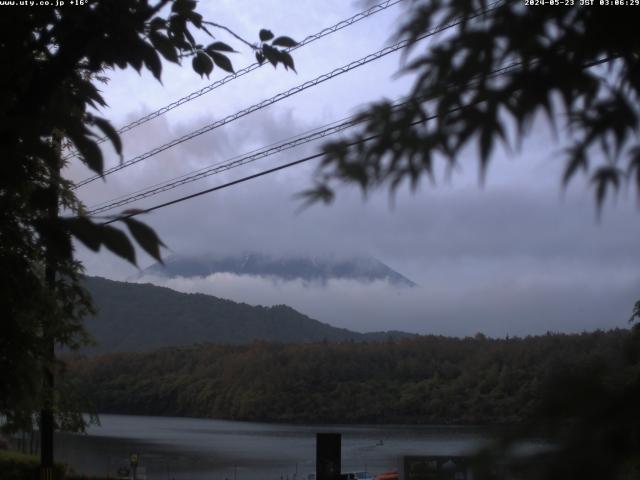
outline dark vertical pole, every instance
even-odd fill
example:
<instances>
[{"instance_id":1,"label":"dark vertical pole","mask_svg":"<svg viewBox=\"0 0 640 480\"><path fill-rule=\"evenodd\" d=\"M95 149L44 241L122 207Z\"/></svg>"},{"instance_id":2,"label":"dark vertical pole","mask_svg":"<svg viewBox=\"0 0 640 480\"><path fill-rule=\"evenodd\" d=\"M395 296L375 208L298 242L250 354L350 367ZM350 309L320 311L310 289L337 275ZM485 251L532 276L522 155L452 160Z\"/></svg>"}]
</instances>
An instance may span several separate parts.
<instances>
[{"instance_id":1,"label":"dark vertical pole","mask_svg":"<svg viewBox=\"0 0 640 480\"><path fill-rule=\"evenodd\" d=\"M316 480L339 480L341 471L341 434L337 433L316 433Z\"/></svg>"},{"instance_id":2,"label":"dark vertical pole","mask_svg":"<svg viewBox=\"0 0 640 480\"><path fill-rule=\"evenodd\" d=\"M43 355L43 377L42 408L40 418L41 464L41 480L51 480L53 476L54 454L54 393L55 381L54 377L55 361L55 349L52 329L55 319L47 316L43 321L42 329L44 350ZM55 158L56 164L52 166L50 184L50 197L47 215L51 222L55 222L58 217L59 189L61 143L59 138L54 137L52 141L55 152ZM51 245L48 245L46 252L45 281L51 293L55 290L56 272L56 262L55 253Z\"/></svg>"},{"instance_id":3,"label":"dark vertical pole","mask_svg":"<svg viewBox=\"0 0 640 480\"><path fill-rule=\"evenodd\" d=\"M54 420L53 416L54 364L53 366L54 359L53 342L51 338L49 324L44 330L45 353L43 369L43 404L41 412L40 424L41 436L41 465L43 472L43 480L49 480L52 474L51 471L54 462L53 445ZM48 269L47 280L51 278L55 279L55 272L53 268Z\"/></svg>"}]
</instances>

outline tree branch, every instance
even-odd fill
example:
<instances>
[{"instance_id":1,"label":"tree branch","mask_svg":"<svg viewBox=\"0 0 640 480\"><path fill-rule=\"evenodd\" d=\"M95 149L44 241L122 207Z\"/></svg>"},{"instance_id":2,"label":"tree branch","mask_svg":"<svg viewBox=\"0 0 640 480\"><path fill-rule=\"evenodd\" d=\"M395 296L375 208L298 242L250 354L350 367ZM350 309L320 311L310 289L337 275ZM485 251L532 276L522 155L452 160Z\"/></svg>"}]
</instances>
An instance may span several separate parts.
<instances>
[{"instance_id":1,"label":"tree branch","mask_svg":"<svg viewBox=\"0 0 640 480\"><path fill-rule=\"evenodd\" d=\"M252 44L238 35L226 26L207 21L203 21L202 23L205 24L221 29L225 30L226 31L237 39L245 44L251 48L251 49L256 50L259 48Z\"/></svg>"}]
</instances>

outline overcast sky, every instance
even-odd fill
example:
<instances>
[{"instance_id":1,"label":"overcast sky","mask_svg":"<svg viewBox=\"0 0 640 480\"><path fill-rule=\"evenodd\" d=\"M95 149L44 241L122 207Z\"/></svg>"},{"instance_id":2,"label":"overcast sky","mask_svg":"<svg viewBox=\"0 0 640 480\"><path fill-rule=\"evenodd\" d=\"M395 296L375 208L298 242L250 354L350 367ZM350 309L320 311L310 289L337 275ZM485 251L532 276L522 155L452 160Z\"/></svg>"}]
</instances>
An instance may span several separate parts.
<instances>
[{"instance_id":1,"label":"overcast sky","mask_svg":"<svg viewBox=\"0 0 640 480\"><path fill-rule=\"evenodd\" d=\"M635 198L625 193L605 206L601 220L597 222L592 191L584 179L577 178L566 193L560 189L561 149L542 122L533 126L531 136L519 154L497 150L483 188L479 187L477 157L471 149L460 160L461 167L447 183L441 175L435 187L426 182L413 194L404 187L392 202L385 191L370 195L365 201L355 188L341 188L334 205L317 205L302 211L294 194L310 186L314 164L297 167L158 211L145 217L175 254L238 253L249 250L279 255L294 253L371 254L420 285L412 289L397 289L385 283L362 284L340 280L323 286L223 275L197 279L178 279L163 283L181 291L199 291L253 304L288 304L310 316L329 323L361 331L396 329L422 333L471 335L479 331L496 336L618 327L625 327L634 301L640 296L637 247L640 225ZM88 207L347 117L372 100L400 98L412 84L409 77L396 77L400 56L395 53L204 135L78 190ZM125 160L373 52L388 44L402 10L395 7L296 51L293 55L298 74L265 66L124 135ZM289 2L232 0L199 4L204 17L228 26L253 42L262 26L299 40L362 10L366 5L342 0ZM183 69L166 65L161 85L149 75L130 71L109 73L111 83L101 87L110 108L102 112L118 127L225 76L218 68L209 79L200 79L187 64ZM312 144L184 186L126 207L145 207L290 161L316 151L319 144ZM108 253L97 255L77 247L88 273L123 281L136 275L138 270ZM252 52L221 32L219 38L240 50L233 57L236 70L253 62ZM71 164L67 174L78 181L91 174L83 165ZM105 146L109 167L119 162L109 146ZM139 251L141 268L153 262Z\"/></svg>"}]
</instances>

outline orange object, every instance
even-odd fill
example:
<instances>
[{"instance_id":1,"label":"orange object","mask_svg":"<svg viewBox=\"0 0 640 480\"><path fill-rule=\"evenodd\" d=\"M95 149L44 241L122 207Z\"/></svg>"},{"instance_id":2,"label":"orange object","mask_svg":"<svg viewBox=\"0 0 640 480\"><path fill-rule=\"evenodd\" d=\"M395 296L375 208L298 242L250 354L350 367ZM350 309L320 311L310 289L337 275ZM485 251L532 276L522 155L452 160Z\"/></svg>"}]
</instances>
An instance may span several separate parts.
<instances>
[{"instance_id":1,"label":"orange object","mask_svg":"<svg viewBox=\"0 0 640 480\"><path fill-rule=\"evenodd\" d=\"M375 480L398 480L400 476L400 475L398 471L388 471L390 472L385 472L375 477Z\"/></svg>"}]
</instances>

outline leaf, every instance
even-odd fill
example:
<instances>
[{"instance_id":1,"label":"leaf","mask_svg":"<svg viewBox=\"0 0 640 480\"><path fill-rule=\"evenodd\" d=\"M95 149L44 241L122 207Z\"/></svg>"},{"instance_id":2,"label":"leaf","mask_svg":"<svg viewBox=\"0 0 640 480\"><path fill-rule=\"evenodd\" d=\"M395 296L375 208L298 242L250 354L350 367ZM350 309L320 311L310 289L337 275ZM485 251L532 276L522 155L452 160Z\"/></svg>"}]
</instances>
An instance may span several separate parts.
<instances>
[{"instance_id":1,"label":"leaf","mask_svg":"<svg viewBox=\"0 0 640 480\"><path fill-rule=\"evenodd\" d=\"M175 47L168 37L161 33L157 32L151 32L149 36L151 42L156 49L158 51L162 54L164 58L174 63L179 63L177 52Z\"/></svg>"},{"instance_id":2,"label":"leaf","mask_svg":"<svg viewBox=\"0 0 640 480\"><path fill-rule=\"evenodd\" d=\"M208 30L204 24L201 24L199 28L200 28L212 38L215 38L213 34Z\"/></svg>"},{"instance_id":3,"label":"leaf","mask_svg":"<svg viewBox=\"0 0 640 480\"><path fill-rule=\"evenodd\" d=\"M207 54L200 50L196 54L192 61L192 65L195 72L201 76L205 75L209 76L209 75L213 69L213 62L211 58Z\"/></svg>"},{"instance_id":4,"label":"leaf","mask_svg":"<svg viewBox=\"0 0 640 480\"><path fill-rule=\"evenodd\" d=\"M629 152L629 163L627 169L627 177L630 179L635 179L637 193L640 194L640 146L636 146L631 148ZM635 177L634 174L634 169L635 171Z\"/></svg>"},{"instance_id":5,"label":"leaf","mask_svg":"<svg viewBox=\"0 0 640 480\"><path fill-rule=\"evenodd\" d=\"M192 46L195 46L196 44L195 40L191 33L189 31L185 23L184 34L184 35Z\"/></svg>"},{"instance_id":6,"label":"leaf","mask_svg":"<svg viewBox=\"0 0 640 480\"><path fill-rule=\"evenodd\" d=\"M190 14L196 7L198 3L194 0L175 0L172 6L171 11L179 14L186 15Z\"/></svg>"},{"instance_id":7,"label":"leaf","mask_svg":"<svg viewBox=\"0 0 640 480\"><path fill-rule=\"evenodd\" d=\"M225 55L215 52L209 52L209 54L217 66L228 72L235 73L231 62Z\"/></svg>"},{"instance_id":8,"label":"leaf","mask_svg":"<svg viewBox=\"0 0 640 480\"><path fill-rule=\"evenodd\" d=\"M146 210L142 209L134 208L130 209L127 209L123 211L122 210L122 215L137 215L146 213Z\"/></svg>"},{"instance_id":9,"label":"leaf","mask_svg":"<svg viewBox=\"0 0 640 480\"><path fill-rule=\"evenodd\" d=\"M265 59L263 54L260 52L256 52L255 55L257 62L261 65L262 65Z\"/></svg>"},{"instance_id":10,"label":"leaf","mask_svg":"<svg viewBox=\"0 0 640 480\"><path fill-rule=\"evenodd\" d=\"M264 55L264 56L275 68L277 65L279 57L278 54L278 50L270 46L265 44L263 47L262 51Z\"/></svg>"},{"instance_id":11,"label":"leaf","mask_svg":"<svg viewBox=\"0 0 640 480\"><path fill-rule=\"evenodd\" d=\"M130 218L121 219L127 226L132 235L138 243L148 254L161 263L163 263L160 253L160 246L165 246L153 229L141 222Z\"/></svg>"},{"instance_id":12,"label":"leaf","mask_svg":"<svg viewBox=\"0 0 640 480\"><path fill-rule=\"evenodd\" d=\"M162 66L160 58L154 48L150 44L143 42L144 47L142 52L145 66L149 69L157 80L161 80L161 74Z\"/></svg>"},{"instance_id":13,"label":"leaf","mask_svg":"<svg viewBox=\"0 0 640 480\"><path fill-rule=\"evenodd\" d=\"M121 52L117 52L118 55L122 55L133 68L140 74L145 63L146 49L148 45L145 41L137 37L133 37L133 39L127 44L127 48Z\"/></svg>"},{"instance_id":14,"label":"leaf","mask_svg":"<svg viewBox=\"0 0 640 480\"><path fill-rule=\"evenodd\" d=\"M596 202L598 210L601 210L603 204L607 193L609 182L616 191L619 189L621 172L613 166L604 166L599 168L593 175L591 181L595 184L596 192Z\"/></svg>"},{"instance_id":15,"label":"leaf","mask_svg":"<svg viewBox=\"0 0 640 480\"><path fill-rule=\"evenodd\" d=\"M295 72L296 72L293 59L290 54L284 51L279 51L279 56L282 63L284 64L285 68L289 68Z\"/></svg>"},{"instance_id":16,"label":"leaf","mask_svg":"<svg viewBox=\"0 0 640 480\"><path fill-rule=\"evenodd\" d=\"M277 38L272 42L272 45L276 46L280 46L288 48L290 48L294 47L298 45L298 42L287 36L281 36Z\"/></svg>"},{"instance_id":17,"label":"leaf","mask_svg":"<svg viewBox=\"0 0 640 480\"><path fill-rule=\"evenodd\" d=\"M493 145L494 138L493 137L493 133L490 128L484 128L480 134L480 153L481 171L483 176L486 171L486 168Z\"/></svg>"},{"instance_id":18,"label":"leaf","mask_svg":"<svg viewBox=\"0 0 640 480\"><path fill-rule=\"evenodd\" d=\"M322 202L326 204L331 204L335 198L335 192L326 184L317 182L314 187L298 193L294 196L302 200L301 209L304 209L318 202Z\"/></svg>"},{"instance_id":19,"label":"leaf","mask_svg":"<svg viewBox=\"0 0 640 480\"><path fill-rule=\"evenodd\" d=\"M115 64L121 69L123 69L123 70L127 68L127 62L126 58L122 55L117 55L115 59L114 60Z\"/></svg>"},{"instance_id":20,"label":"leaf","mask_svg":"<svg viewBox=\"0 0 640 480\"><path fill-rule=\"evenodd\" d=\"M195 41L188 29L185 17L178 15L172 15L169 20L170 23L169 30L172 39L178 47L184 50L189 50L195 45Z\"/></svg>"},{"instance_id":21,"label":"leaf","mask_svg":"<svg viewBox=\"0 0 640 480\"><path fill-rule=\"evenodd\" d=\"M232 47L223 42L218 42L213 43L208 46L207 47L207 51L212 50L218 51L235 52Z\"/></svg>"},{"instance_id":22,"label":"leaf","mask_svg":"<svg viewBox=\"0 0 640 480\"><path fill-rule=\"evenodd\" d=\"M96 224L86 217L63 219L70 233L93 251L98 251L103 244L114 253L135 265L135 251L130 241L122 231L109 226ZM154 258L162 263L159 250L159 246L165 246L154 231L143 223L132 218L123 219L132 235L141 247ZM141 210L126 210L123 214L141 213Z\"/></svg>"},{"instance_id":23,"label":"leaf","mask_svg":"<svg viewBox=\"0 0 640 480\"><path fill-rule=\"evenodd\" d=\"M578 168L582 168L585 172L588 166L587 157L586 157L583 149L578 147L574 147L567 150L569 155L569 159L565 168L562 181L563 186L566 187L573 176L577 172Z\"/></svg>"},{"instance_id":24,"label":"leaf","mask_svg":"<svg viewBox=\"0 0 640 480\"><path fill-rule=\"evenodd\" d=\"M152 33L156 33L158 31L157 30L166 28L166 20L160 17L154 17L150 22L149 26L152 31Z\"/></svg>"},{"instance_id":25,"label":"leaf","mask_svg":"<svg viewBox=\"0 0 640 480\"><path fill-rule=\"evenodd\" d=\"M74 134L69 129L68 134L81 156L82 161L87 164L88 167L98 174L102 175L104 166L102 153L98 145L83 134L77 132Z\"/></svg>"},{"instance_id":26,"label":"leaf","mask_svg":"<svg viewBox=\"0 0 640 480\"><path fill-rule=\"evenodd\" d=\"M105 247L121 258L125 259L134 265L137 265L135 255L135 250L129 238L121 231L113 227L102 225L101 239Z\"/></svg>"},{"instance_id":27,"label":"leaf","mask_svg":"<svg viewBox=\"0 0 640 480\"><path fill-rule=\"evenodd\" d=\"M186 15L189 20L190 20L192 24L198 28L202 28L202 19L203 19L202 15L196 12L191 12L187 15Z\"/></svg>"},{"instance_id":28,"label":"leaf","mask_svg":"<svg viewBox=\"0 0 640 480\"><path fill-rule=\"evenodd\" d=\"M79 93L85 95L89 100L98 104L103 107L106 107L107 105L103 98L100 94L98 90L91 82L83 80L77 81L77 86Z\"/></svg>"},{"instance_id":29,"label":"leaf","mask_svg":"<svg viewBox=\"0 0 640 480\"><path fill-rule=\"evenodd\" d=\"M274 36L274 34L269 30L265 29L261 29L259 33L259 37L262 42L265 42L271 40Z\"/></svg>"},{"instance_id":30,"label":"leaf","mask_svg":"<svg viewBox=\"0 0 640 480\"><path fill-rule=\"evenodd\" d=\"M112 125L106 119L99 117L94 117L93 120L94 123L103 133L110 141L114 147L118 155L122 156L122 144L121 139L118 133Z\"/></svg>"},{"instance_id":31,"label":"leaf","mask_svg":"<svg viewBox=\"0 0 640 480\"><path fill-rule=\"evenodd\" d=\"M77 217L79 218L64 219L70 234L74 236L86 246L93 251L98 251L102 243L100 233L101 227L95 224L85 217Z\"/></svg>"},{"instance_id":32,"label":"leaf","mask_svg":"<svg viewBox=\"0 0 640 480\"><path fill-rule=\"evenodd\" d=\"M169 20L169 36L170 40L174 45L183 50L190 50L191 46L185 39L186 22L184 18L178 15L172 15Z\"/></svg>"}]
</instances>

